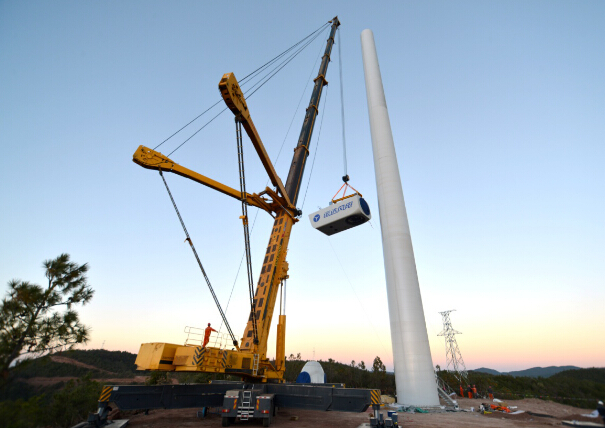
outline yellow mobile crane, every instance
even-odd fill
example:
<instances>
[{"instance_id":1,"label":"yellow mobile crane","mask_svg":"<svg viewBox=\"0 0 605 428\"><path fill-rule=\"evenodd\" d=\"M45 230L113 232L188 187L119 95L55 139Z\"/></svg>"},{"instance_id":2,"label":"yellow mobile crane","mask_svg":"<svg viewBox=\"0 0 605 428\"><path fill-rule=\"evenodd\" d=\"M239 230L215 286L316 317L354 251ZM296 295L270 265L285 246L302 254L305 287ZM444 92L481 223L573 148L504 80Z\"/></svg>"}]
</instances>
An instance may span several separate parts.
<instances>
[{"instance_id":1,"label":"yellow mobile crane","mask_svg":"<svg viewBox=\"0 0 605 428\"><path fill-rule=\"evenodd\" d=\"M327 82L325 78L336 31L340 23L337 17L332 20L331 31L308 108L285 186L276 172L253 122L243 93L233 73L226 73L219 82L219 89L226 104L235 116L238 130L238 142L241 142L241 125L245 129L275 189L267 187L263 192L251 194L232 188L179 165L157 151L141 146L134 152L133 161L145 168L174 173L200 183L252 206L265 210L275 218L253 301L250 316L240 343L233 337L234 349L222 349L215 347L190 346L166 343L146 343L141 345L136 361L139 370L154 370L222 373L236 375L253 382L282 382L285 368L285 338L286 316L280 313L277 328L276 360L274 365L267 357L267 341L279 290L288 275L287 251L292 227L301 213L296 207L306 160L323 87ZM247 227L248 218L244 212L242 220Z\"/></svg>"},{"instance_id":2,"label":"yellow mobile crane","mask_svg":"<svg viewBox=\"0 0 605 428\"><path fill-rule=\"evenodd\" d=\"M276 358L273 364L267 357L267 340L279 291L288 275L287 251L292 227L302 213L296 207L307 156L323 87L327 84L325 77L339 20L336 16L331 22L331 30L298 141L285 186L275 171L252 120L244 95L233 73L226 73L219 82L219 89L225 102L235 116L240 168L240 191L232 188L182 166L156 151L140 145L133 156L133 161L145 168L159 171L162 176L164 172L171 172L202 184L241 201L251 305L250 315L241 341L236 339L221 308L165 181L166 186L187 237L233 342L233 349L161 343L142 343L135 362L139 370L189 372L222 373L242 377L241 382L215 381L208 384L154 385L105 385L101 392L98 411L89 415L88 421L75 427L102 427L107 425L111 404L122 410L138 410L186 408L201 408L203 416L209 407L219 407L223 426L228 426L237 419L262 418L264 426L269 426L277 407L362 412L371 404L376 414L380 401L380 390L345 388L343 384L323 384L309 385L284 383L286 315L280 312L277 330ZM254 206L267 212L274 218L274 222L256 289L253 290L247 215L247 206ZM258 193L246 193L243 167L242 125L249 137L273 185ZM122 428L128 420L112 421L113 428Z\"/></svg>"}]
</instances>

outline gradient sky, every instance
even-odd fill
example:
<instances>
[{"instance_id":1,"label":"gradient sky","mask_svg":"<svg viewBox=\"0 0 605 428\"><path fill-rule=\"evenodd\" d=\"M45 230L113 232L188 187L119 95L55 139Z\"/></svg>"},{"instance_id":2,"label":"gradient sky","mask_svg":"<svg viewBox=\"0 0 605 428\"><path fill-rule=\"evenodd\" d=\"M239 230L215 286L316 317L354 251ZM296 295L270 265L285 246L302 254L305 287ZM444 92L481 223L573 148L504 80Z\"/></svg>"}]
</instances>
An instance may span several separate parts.
<instances>
[{"instance_id":1,"label":"gradient sky","mask_svg":"<svg viewBox=\"0 0 605 428\"><path fill-rule=\"evenodd\" d=\"M553 365L604 366L605 347L602 343L605 293L605 2L545 1L384 2L352 1L261 2L137 1L120 2L0 1L0 144L6 154L0 174L1 221L0 234L0 292L13 277L43 283L42 261L67 251L77 263L90 263L89 281L97 293L91 303L80 310L82 320L93 328L89 347L136 352L141 342L184 342L184 327L221 323L158 174L131 163L132 154L141 143L152 148L220 98L217 86L223 73L232 72L241 78L295 43L336 15L340 17L348 162L351 184L363 193L374 214L371 223L328 238L311 228L306 215L327 204L340 185L343 173L338 58L338 46L334 47L320 114L313 141L299 204L305 215L294 228L289 251L287 354L300 352L302 357L371 363L377 354L393 369L379 221L359 33L368 27L374 32L403 185L434 364L446 365L440 311L455 309L451 317L467 368L488 367L503 371ZM248 314L245 269L237 276L243 252L239 202L170 173L166 178L235 334L242 335ZM248 101L252 117L279 174L285 179L309 96L308 80L317 74L316 60L326 44L323 35ZM226 112L171 156L176 162L234 187L238 185L233 116ZM252 235L254 271L257 277L272 224L268 215L259 213ZM246 137L247 191L261 191L266 183L266 176ZM158 149L167 154L205 123L206 116Z\"/></svg>"}]
</instances>

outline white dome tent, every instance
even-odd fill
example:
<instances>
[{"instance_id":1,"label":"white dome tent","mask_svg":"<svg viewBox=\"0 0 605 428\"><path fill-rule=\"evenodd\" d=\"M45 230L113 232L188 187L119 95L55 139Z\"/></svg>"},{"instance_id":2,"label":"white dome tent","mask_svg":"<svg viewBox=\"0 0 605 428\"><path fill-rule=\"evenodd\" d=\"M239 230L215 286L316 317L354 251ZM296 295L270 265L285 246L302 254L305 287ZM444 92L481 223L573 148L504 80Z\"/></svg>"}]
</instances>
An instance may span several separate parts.
<instances>
[{"instance_id":1,"label":"white dome tent","mask_svg":"<svg viewBox=\"0 0 605 428\"><path fill-rule=\"evenodd\" d=\"M315 361L308 361L302 369L300 374L296 377L296 383L310 383L317 384L326 383L326 376L319 362Z\"/></svg>"}]
</instances>

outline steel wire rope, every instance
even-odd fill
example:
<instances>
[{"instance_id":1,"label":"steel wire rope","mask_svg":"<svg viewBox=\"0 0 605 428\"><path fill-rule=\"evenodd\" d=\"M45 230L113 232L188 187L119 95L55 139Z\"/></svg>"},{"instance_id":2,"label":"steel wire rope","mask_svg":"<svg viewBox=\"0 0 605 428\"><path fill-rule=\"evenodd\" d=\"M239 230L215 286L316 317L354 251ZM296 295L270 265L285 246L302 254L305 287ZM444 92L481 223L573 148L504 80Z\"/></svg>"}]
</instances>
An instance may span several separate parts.
<instances>
[{"instance_id":1,"label":"steel wire rope","mask_svg":"<svg viewBox=\"0 0 605 428\"><path fill-rule=\"evenodd\" d=\"M302 92L300 98L285 135L275 160L274 164L276 164L280 157L286 141L303 99L313 75L318 61L321 56L321 52L325 49L322 44L319 51L308 78L305 87ZM228 311L228 310L233 293L244 259L246 255L245 250L242 255L238 269L234 280L229 298L224 311ZM253 232L260 209L257 207L250 231ZM269 184L270 180L268 178L265 187ZM222 323L218 330L221 331Z\"/></svg>"},{"instance_id":2,"label":"steel wire rope","mask_svg":"<svg viewBox=\"0 0 605 428\"><path fill-rule=\"evenodd\" d=\"M248 91L252 90L255 86L260 84L259 88L257 88L252 92L245 97L249 98L270 80L297 56L318 37L322 33L318 33L317 35L307 42L286 60L285 60L264 76L262 77L264 78L270 74L273 70L277 70L272 74L264 81L261 80L251 87Z\"/></svg>"},{"instance_id":3,"label":"steel wire rope","mask_svg":"<svg viewBox=\"0 0 605 428\"><path fill-rule=\"evenodd\" d=\"M339 65L340 90L341 112L342 133L343 147L343 156L344 172L343 181L348 180L347 169L346 143L345 132L345 123L344 100L343 82L342 73L342 62L341 47L340 26L338 29L338 43Z\"/></svg>"},{"instance_id":4,"label":"steel wire rope","mask_svg":"<svg viewBox=\"0 0 605 428\"><path fill-rule=\"evenodd\" d=\"M307 47L310 43L316 39L317 35L308 42L286 61L282 63L281 67L270 76L255 90L247 97L249 98L282 69ZM278 160L297 112L300 106L301 101L308 86L310 79L307 79L307 83L298 104L285 137L279 150L275 163ZM228 108L225 108L215 116L201 128L192 135L171 152L167 155L169 156L182 146L226 110ZM240 261L240 264L238 269L226 308L228 308L233 292L245 255L245 252ZM251 230L252 229L253 231L259 211L257 209ZM325 112L325 104L327 100L327 88L326 90L326 99L324 102L324 114ZM311 74L314 68L317 63L319 55L315 62ZM320 132L318 136L318 142L321 132L321 124L320 126ZM323 123L323 112L322 114L322 125ZM254 89L254 85L253 87L248 90ZM303 208L304 206L304 200L303 202ZM219 329L221 329L222 323ZM268 185L269 180L267 180ZM274 69L270 71L276 70Z\"/></svg>"},{"instance_id":5,"label":"steel wire rope","mask_svg":"<svg viewBox=\"0 0 605 428\"><path fill-rule=\"evenodd\" d=\"M320 33L319 33L306 43L287 59L280 63L268 73L264 76L254 85L248 89L248 91L252 90L255 86L260 85L249 94L244 93L248 99L256 92L261 88L269 81L280 71L288 64L316 39ZM219 116L228 109L226 107L216 115L184 141L171 152L166 156L170 156L196 135ZM269 75L272 71L274 73Z\"/></svg>"},{"instance_id":6,"label":"steel wire rope","mask_svg":"<svg viewBox=\"0 0 605 428\"><path fill-rule=\"evenodd\" d=\"M256 85L261 85L247 96L248 98L261 88L297 56L321 34L321 31L328 27L329 22L319 27L319 28L274 58L241 79L242 86L246 84L246 80L250 79L256 74L260 74L262 70L306 40L311 37L312 38L287 59L283 61L270 71L247 91L253 90ZM188 240L193 251L199 266L208 285L226 326L235 344L236 342L235 338L203 267L187 231L165 179L160 168L159 171ZM223 100L219 100L159 144L153 148L155 150L202 116L221 102ZM226 107L190 136L172 151L167 156L171 155L223 113L228 108ZM279 159L282 149L294 119L293 117L290 126L278 153L276 160ZM243 254L234 284L237 280L245 254ZM258 214L258 209L253 222L252 230L254 227ZM228 307L233 292L232 288L227 307ZM298 111L298 105L295 113Z\"/></svg>"},{"instance_id":7,"label":"steel wire rope","mask_svg":"<svg viewBox=\"0 0 605 428\"><path fill-rule=\"evenodd\" d=\"M256 305L254 299L254 284L250 245L250 234L248 224L247 196L245 178L245 174L244 159L241 124L241 116L235 117L236 129L236 133L238 156L239 174L240 180L241 200L242 214L241 218L243 222L245 247L245 251L247 263L248 285L251 311L250 314L253 328L254 344L258 344L258 336L256 314Z\"/></svg>"},{"instance_id":8,"label":"steel wire rope","mask_svg":"<svg viewBox=\"0 0 605 428\"><path fill-rule=\"evenodd\" d=\"M319 147L321 133L326 106L328 95L328 86L326 89L324 100L324 106L322 111L322 115L317 139L316 143L316 147L309 176L301 209L301 211L304 207L308 190L313 172L315 160Z\"/></svg>"},{"instance_id":9,"label":"steel wire rope","mask_svg":"<svg viewBox=\"0 0 605 428\"><path fill-rule=\"evenodd\" d=\"M279 159L281 154L287 138L289 134L293 123L300 108L301 104L310 82L312 81L312 77L315 71L317 63L321 57L321 52L325 49L322 44L319 51L308 78L305 87L302 92L298 103L289 125L285 136L283 140L275 160L275 165ZM267 180L267 184L270 182Z\"/></svg>"},{"instance_id":10,"label":"steel wire rope","mask_svg":"<svg viewBox=\"0 0 605 428\"><path fill-rule=\"evenodd\" d=\"M299 44L301 43L314 34L320 32L326 28L328 25L329 27L330 22L327 22L298 42L277 56L252 72L243 78L242 81L244 81L249 77L254 74L261 69L265 67L269 64L273 62L278 58L282 56L286 53L291 50Z\"/></svg>"},{"instance_id":11,"label":"steel wire rope","mask_svg":"<svg viewBox=\"0 0 605 428\"><path fill-rule=\"evenodd\" d=\"M159 169L159 173L164 183L172 203L186 236L186 241L188 241L196 259L205 280L209 288L213 298L222 318L225 325L233 341L233 344L237 346L237 342L229 324L228 324L225 313L224 313L203 266L192 241L182 218L172 195L161 169Z\"/></svg>"},{"instance_id":12,"label":"steel wire rope","mask_svg":"<svg viewBox=\"0 0 605 428\"><path fill-rule=\"evenodd\" d=\"M189 122L171 135L156 146L152 149L155 150L166 142L177 134L188 126L217 105L223 100L219 99L218 101L204 111Z\"/></svg>"},{"instance_id":13,"label":"steel wire rope","mask_svg":"<svg viewBox=\"0 0 605 428\"><path fill-rule=\"evenodd\" d=\"M293 122L297 113L307 88L316 65L321 53L321 49L317 58L311 72L310 76L307 80L307 84L306 84L298 104L283 141L275 161L276 163L279 158ZM244 252L241 259L228 301L226 308L227 311L230 303L230 302L234 289L236 283L243 263L244 257L246 257L246 252ZM328 88L326 88L326 94L324 102L324 108L322 112L322 118L320 124L320 128L317 140L317 146L319 146L319 139L321 134L321 130L323 123L323 119L325 112L325 107L327 100ZM308 191L309 184L311 177L314 163L317 152L316 148L308 183L307 186ZM257 209L256 212L251 230L253 232L256 221L258 215L259 209ZM304 207L304 203L306 199L306 190L305 195L301 209ZM268 178L266 185L270 182ZM219 329L221 329L222 323ZM283 205L279 204L284 208ZM307 44L305 47L309 45ZM261 88L259 87L257 90Z\"/></svg>"},{"instance_id":14,"label":"steel wire rope","mask_svg":"<svg viewBox=\"0 0 605 428\"><path fill-rule=\"evenodd\" d=\"M323 30L330 23L325 23L320 27L316 30L305 37L295 44L261 66L241 79L240 83L243 85L250 82L245 82L250 78L252 78L255 74L259 74L263 69L267 67L278 59L313 35ZM155 150L180 132L202 116L217 105L223 100L219 99L218 101L197 116L179 129L156 146L154 147L154 151Z\"/></svg>"},{"instance_id":15,"label":"steel wire rope","mask_svg":"<svg viewBox=\"0 0 605 428\"><path fill-rule=\"evenodd\" d=\"M266 80L254 91L249 95L248 94L248 98L254 94L257 91L274 76L282 69L296 56L307 46L313 41L316 37L313 39L302 48L293 56L286 62L274 73ZM285 206L284 208L280 203L280 205L285 211ZM322 115L322 123L323 121L323 113ZM326 90L326 95L327 93L327 88ZM325 107L325 103L324 101L324 105ZM280 152L281 154L281 150L280 148Z\"/></svg>"},{"instance_id":16,"label":"steel wire rope","mask_svg":"<svg viewBox=\"0 0 605 428\"><path fill-rule=\"evenodd\" d=\"M189 137L166 156L171 156L174 152L180 148L186 143L190 140L213 121L224 112L228 109L226 107L222 110L205 124L200 128L196 131Z\"/></svg>"}]
</instances>

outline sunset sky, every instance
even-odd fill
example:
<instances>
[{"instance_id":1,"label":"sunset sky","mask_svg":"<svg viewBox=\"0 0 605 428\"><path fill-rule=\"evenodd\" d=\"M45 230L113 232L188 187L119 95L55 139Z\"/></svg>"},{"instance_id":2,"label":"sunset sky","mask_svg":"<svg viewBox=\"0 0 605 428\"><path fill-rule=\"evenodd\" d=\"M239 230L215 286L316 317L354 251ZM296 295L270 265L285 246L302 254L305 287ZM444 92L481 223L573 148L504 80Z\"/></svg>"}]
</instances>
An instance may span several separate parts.
<instances>
[{"instance_id":1,"label":"sunset sky","mask_svg":"<svg viewBox=\"0 0 605 428\"><path fill-rule=\"evenodd\" d=\"M97 294L79 313L92 332L88 347L137 352L141 342L185 342L184 327L222 324L158 174L132 163L132 155L140 144L154 147L220 99L217 83L226 71L241 78L339 15L341 46L335 45L298 205L305 214L293 228L288 257L286 354L301 352L302 358L371 363L379 355L389 370L393 368L379 218L359 33L367 27L374 32L413 241L433 364L446 365L440 311L455 309L450 315L467 369L486 367L504 371L551 365L604 366L605 288L605 3L601 1L444 1L168 2L135 0L126 2L0 1L0 142L5 154L1 171L0 292L13 277L44 284L42 261L67 252L75 262L90 264L89 279ZM165 176L234 332L242 335L249 312L239 202L177 175ZM325 32L248 101L251 115L279 174L285 180L306 107L326 39ZM228 110L170 156L180 164L235 188L239 185L233 116ZM342 58L348 173L373 210L371 222L329 238L312 228L306 215L325 206L340 186L343 173L339 49ZM266 213L249 209L255 224L251 234L254 276L258 277L272 222ZM263 190L268 179L248 139L244 139L248 192ZM223 103L157 149L167 155L223 108ZM274 327L269 354L274 355Z\"/></svg>"}]
</instances>

